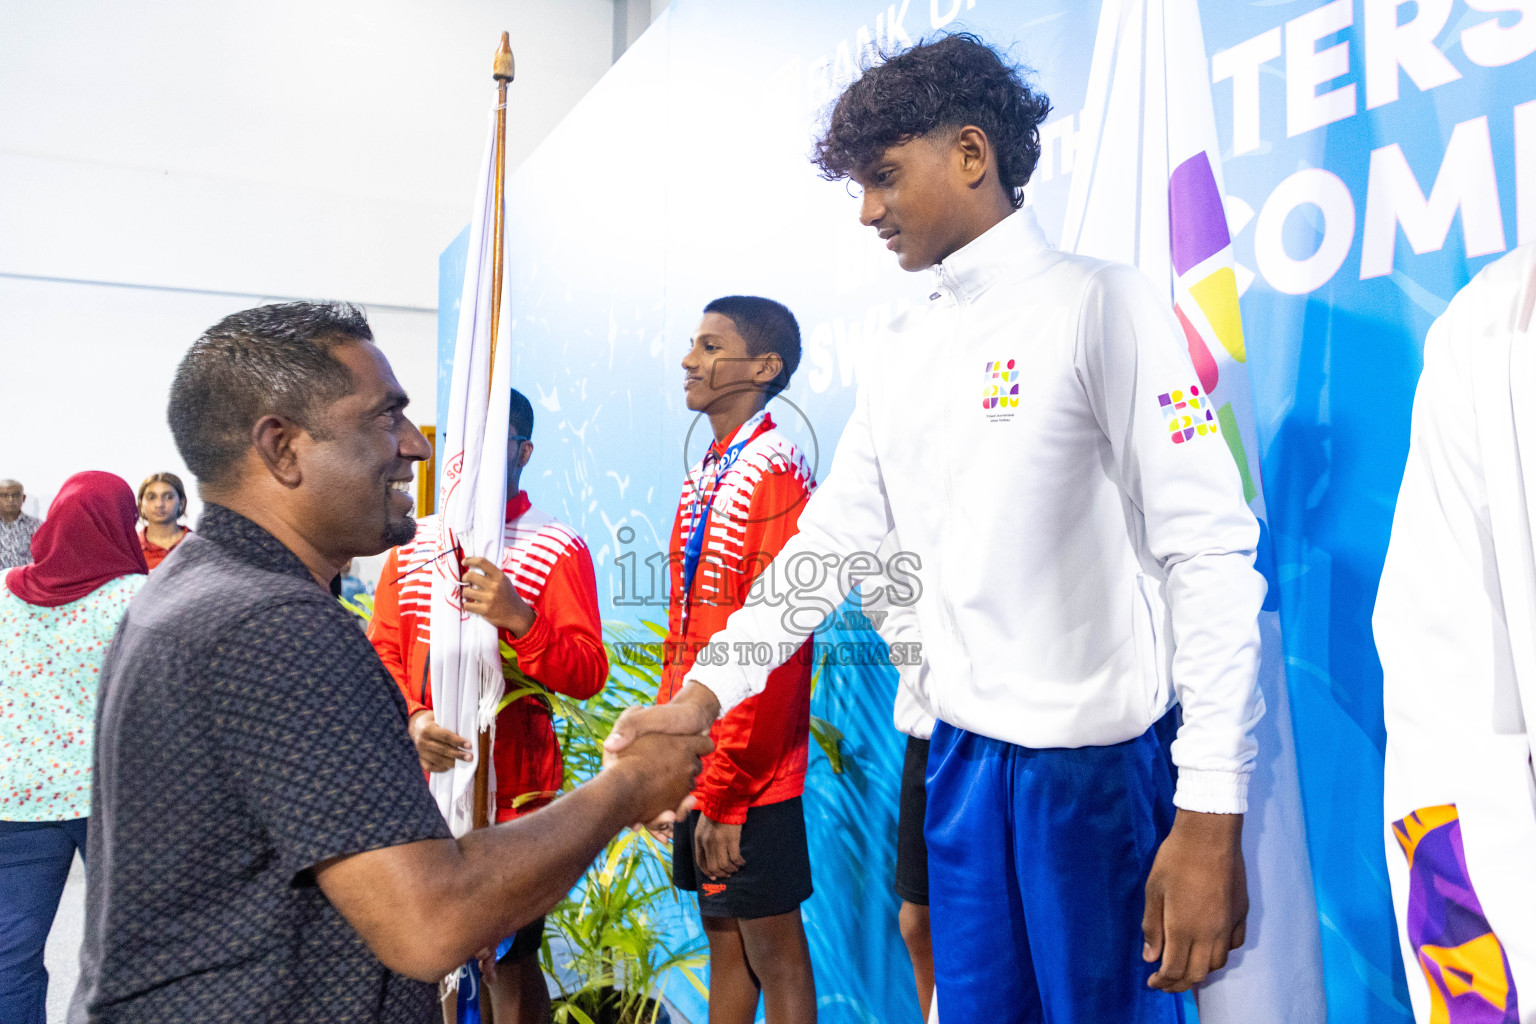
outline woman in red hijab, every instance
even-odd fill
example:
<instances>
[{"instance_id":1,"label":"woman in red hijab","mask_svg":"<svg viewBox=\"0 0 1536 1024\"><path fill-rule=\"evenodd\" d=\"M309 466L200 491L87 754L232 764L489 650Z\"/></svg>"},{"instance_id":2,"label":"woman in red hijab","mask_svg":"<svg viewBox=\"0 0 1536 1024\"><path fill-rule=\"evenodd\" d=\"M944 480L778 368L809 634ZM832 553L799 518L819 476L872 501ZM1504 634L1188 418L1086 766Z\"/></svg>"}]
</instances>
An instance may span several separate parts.
<instances>
[{"instance_id":1,"label":"woman in red hijab","mask_svg":"<svg viewBox=\"0 0 1536 1024\"><path fill-rule=\"evenodd\" d=\"M0 825L0 1020L12 1024L46 1024L46 973L43 965L44 947L76 850L85 857L96 695L102 659L132 596L146 580L147 567L136 531L137 509L133 491L124 480L108 472L84 472L67 479L31 541L33 564L9 570L0 577L0 637L5 637L5 656L0 662Z\"/></svg>"}]
</instances>

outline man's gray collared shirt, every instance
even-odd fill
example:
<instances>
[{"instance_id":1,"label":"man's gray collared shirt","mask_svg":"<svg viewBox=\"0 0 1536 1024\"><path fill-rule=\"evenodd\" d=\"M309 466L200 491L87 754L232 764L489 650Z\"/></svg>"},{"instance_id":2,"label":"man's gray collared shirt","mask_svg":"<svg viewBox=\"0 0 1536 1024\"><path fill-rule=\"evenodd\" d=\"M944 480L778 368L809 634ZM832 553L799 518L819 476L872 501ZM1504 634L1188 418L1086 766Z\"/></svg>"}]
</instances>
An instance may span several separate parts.
<instances>
[{"instance_id":1,"label":"man's gray collared shirt","mask_svg":"<svg viewBox=\"0 0 1536 1024\"><path fill-rule=\"evenodd\" d=\"M32 561L30 546L33 535L41 524L40 520L23 512L14 522L0 521L0 570L25 565Z\"/></svg>"}]
</instances>

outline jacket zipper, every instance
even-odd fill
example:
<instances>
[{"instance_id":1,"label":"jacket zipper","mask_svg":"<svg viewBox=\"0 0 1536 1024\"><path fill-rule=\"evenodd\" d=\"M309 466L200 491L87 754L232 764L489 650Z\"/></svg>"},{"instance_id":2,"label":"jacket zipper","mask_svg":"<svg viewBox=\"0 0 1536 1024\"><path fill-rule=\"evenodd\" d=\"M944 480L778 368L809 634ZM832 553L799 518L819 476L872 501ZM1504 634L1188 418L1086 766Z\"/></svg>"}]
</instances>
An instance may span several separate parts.
<instances>
[{"instance_id":1,"label":"jacket zipper","mask_svg":"<svg viewBox=\"0 0 1536 1024\"><path fill-rule=\"evenodd\" d=\"M946 371L942 378L943 388L939 401L942 419L942 436L947 450L954 451L958 440L955 435L952 393L956 383L954 379L959 360L951 358L945 361ZM953 323L954 348L961 348L963 344L963 304L947 268L940 268L941 290L946 291L953 305L948 312ZM941 597L940 606L943 613L944 626L953 649L958 653L962 650L952 608L948 600ZM946 512L955 508L954 459L944 459L943 479ZM952 531L940 530L940 566L947 565L950 554L946 539ZM946 709L943 702L935 692L932 697L936 717L942 717ZM935 686L934 691L942 691L943 687Z\"/></svg>"}]
</instances>

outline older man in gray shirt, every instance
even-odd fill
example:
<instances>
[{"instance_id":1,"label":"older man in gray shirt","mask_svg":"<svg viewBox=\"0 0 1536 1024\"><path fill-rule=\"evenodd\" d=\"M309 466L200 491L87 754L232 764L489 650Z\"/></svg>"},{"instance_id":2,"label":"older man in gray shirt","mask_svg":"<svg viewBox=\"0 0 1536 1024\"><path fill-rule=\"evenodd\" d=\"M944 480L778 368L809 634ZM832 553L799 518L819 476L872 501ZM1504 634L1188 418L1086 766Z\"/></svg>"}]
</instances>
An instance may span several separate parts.
<instances>
[{"instance_id":1,"label":"older man in gray shirt","mask_svg":"<svg viewBox=\"0 0 1536 1024\"><path fill-rule=\"evenodd\" d=\"M0 570L27 564L32 561L30 546L32 537L40 524L40 520L21 511L26 496L22 484L13 479L2 479L0 483Z\"/></svg>"},{"instance_id":2,"label":"older man in gray shirt","mask_svg":"<svg viewBox=\"0 0 1536 1024\"><path fill-rule=\"evenodd\" d=\"M168 418L178 449L197 477L205 508L197 528L137 596L102 665L94 761L84 945L72 1021L105 1024L224 1021L233 1024L430 1024L438 1016L437 980L555 907L619 830L676 806L692 790L708 738L660 736L533 814L454 839L432 797L408 732L406 700L375 652L326 587L346 561L410 541L416 531L405 486L432 447L404 413L408 401L360 308L289 302L232 314L205 332L182 361L171 387Z\"/></svg>"}]
</instances>

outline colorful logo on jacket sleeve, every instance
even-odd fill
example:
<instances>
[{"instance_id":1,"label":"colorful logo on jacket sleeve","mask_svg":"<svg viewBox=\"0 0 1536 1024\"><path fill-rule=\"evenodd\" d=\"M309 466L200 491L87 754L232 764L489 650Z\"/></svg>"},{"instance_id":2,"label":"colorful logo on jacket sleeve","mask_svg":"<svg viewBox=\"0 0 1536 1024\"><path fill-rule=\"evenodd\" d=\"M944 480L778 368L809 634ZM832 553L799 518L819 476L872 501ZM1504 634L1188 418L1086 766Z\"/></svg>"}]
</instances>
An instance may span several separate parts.
<instances>
[{"instance_id":1,"label":"colorful logo on jacket sleeve","mask_svg":"<svg viewBox=\"0 0 1536 1024\"><path fill-rule=\"evenodd\" d=\"M1016 408L1019 402L1019 372L1016 367L1016 360L1010 359L1005 362L1001 360L986 362L985 367L982 407L986 410Z\"/></svg>"},{"instance_id":2,"label":"colorful logo on jacket sleeve","mask_svg":"<svg viewBox=\"0 0 1536 1024\"><path fill-rule=\"evenodd\" d=\"M1430 1024L1519 1024L1516 990L1505 951L1486 918L1467 869L1456 805L1422 808L1393 824L1393 832L1409 864L1409 892L1406 921L1408 938L1429 987L1431 1007Z\"/></svg>"},{"instance_id":3,"label":"colorful logo on jacket sleeve","mask_svg":"<svg viewBox=\"0 0 1536 1024\"><path fill-rule=\"evenodd\" d=\"M1218 423L1198 385L1192 385L1185 389L1172 391L1158 396L1159 406L1172 443L1181 444L1197 436L1213 435L1218 433Z\"/></svg>"}]
</instances>

